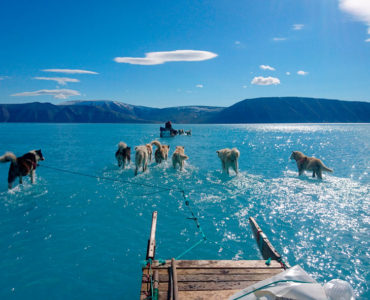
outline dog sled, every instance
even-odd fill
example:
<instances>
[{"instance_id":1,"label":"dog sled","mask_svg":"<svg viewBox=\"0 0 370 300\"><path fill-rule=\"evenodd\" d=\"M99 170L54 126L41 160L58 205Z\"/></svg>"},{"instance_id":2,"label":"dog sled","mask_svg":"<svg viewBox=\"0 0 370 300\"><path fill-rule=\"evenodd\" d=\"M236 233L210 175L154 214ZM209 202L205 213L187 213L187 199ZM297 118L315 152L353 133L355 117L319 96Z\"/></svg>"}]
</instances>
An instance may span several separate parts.
<instances>
[{"instance_id":1,"label":"dog sled","mask_svg":"<svg viewBox=\"0 0 370 300\"><path fill-rule=\"evenodd\" d=\"M141 282L140 299L150 299L154 300L167 299L177 300L182 299L213 299L246 300L269 299L310 300L319 299L323 300L340 299L350 300L354 299L352 288L347 282L335 279L330 281L323 286L317 282L299 266L290 267L288 263L284 262L281 256L272 245L252 216L249 221L259 249L264 260L179 260L183 253L178 258L155 260L157 212L155 211L152 216L152 225L148 242L146 259L143 263ZM199 242L184 252L188 252L201 242Z\"/></svg>"},{"instance_id":2,"label":"dog sled","mask_svg":"<svg viewBox=\"0 0 370 300\"><path fill-rule=\"evenodd\" d=\"M181 129L177 130L172 127L172 125L170 121L169 121L165 123L165 127L160 127L160 137L163 138L174 137L177 135L186 135L191 136L191 130L187 130Z\"/></svg>"}]
</instances>

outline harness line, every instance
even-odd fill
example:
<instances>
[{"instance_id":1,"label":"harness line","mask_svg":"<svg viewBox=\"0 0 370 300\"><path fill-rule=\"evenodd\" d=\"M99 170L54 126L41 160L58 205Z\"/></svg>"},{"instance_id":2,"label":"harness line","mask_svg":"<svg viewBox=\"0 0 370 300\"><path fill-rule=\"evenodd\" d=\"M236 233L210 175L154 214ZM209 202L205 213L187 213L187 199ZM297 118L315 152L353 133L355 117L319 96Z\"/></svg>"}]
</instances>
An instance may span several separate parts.
<instances>
[{"instance_id":1,"label":"harness line","mask_svg":"<svg viewBox=\"0 0 370 300\"><path fill-rule=\"evenodd\" d=\"M219 246L222 243L211 240L207 237L204 232L200 225L198 218L191 208L190 203L184 190L177 188L172 188L161 186L144 183L133 182L127 180L117 179L105 176L100 176L83 173L49 166L43 164L38 166L49 169L65 173L97 179L101 180L105 180L113 182L125 183L133 185L149 187L150 188L160 189L160 190L135 196L146 196L161 193L167 191L173 191L180 192L191 215L191 217L188 217L189 220L193 220L196 226L199 233L201 234L202 238L190 247L177 256L176 259L180 258L202 243L208 242ZM223 249L228 251L235 256L239 255L224 245L223 244ZM148 261L144 261L145 265L146 263L152 264ZM240 258L243 259L241 255Z\"/></svg>"}]
</instances>

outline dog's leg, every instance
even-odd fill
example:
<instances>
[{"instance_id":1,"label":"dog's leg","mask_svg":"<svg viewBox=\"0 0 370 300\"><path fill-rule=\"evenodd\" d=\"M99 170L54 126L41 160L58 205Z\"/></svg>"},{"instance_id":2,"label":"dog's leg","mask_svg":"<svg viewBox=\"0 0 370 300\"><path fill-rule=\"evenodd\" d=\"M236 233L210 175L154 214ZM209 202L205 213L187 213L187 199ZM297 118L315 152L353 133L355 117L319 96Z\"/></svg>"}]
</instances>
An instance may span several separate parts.
<instances>
[{"instance_id":1,"label":"dog's leg","mask_svg":"<svg viewBox=\"0 0 370 300\"><path fill-rule=\"evenodd\" d=\"M21 175L19 177L19 184L23 184L23 179Z\"/></svg>"},{"instance_id":2,"label":"dog's leg","mask_svg":"<svg viewBox=\"0 0 370 300\"><path fill-rule=\"evenodd\" d=\"M171 161L173 162L173 168L176 169L176 161L175 160Z\"/></svg>"},{"instance_id":3,"label":"dog's leg","mask_svg":"<svg viewBox=\"0 0 370 300\"><path fill-rule=\"evenodd\" d=\"M16 177L12 171L11 167L9 170L8 177L8 189L11 189L14 181L15 181Z\"/></svg>"},{"instance_id":4,"label":"dog's leg","mask_svg":"<svg viewBox=\"0 0 370 300\"><path fill-rule=\"evenodd\" d=\"M312 177L315 178L315 170L313 170Z\"/></svg>"},{"instance_id":5,"label":"dog's leg","mask_svg":"<svg viewBox=\"0 0 370 300\"><path fill-rule=\"evenodd\" d=\"M144 157L142 166L143 170L143 172L145 172L147 168L148 162L148 157L146 157L148 156Z\"/></svg>"},{"instance_id":6,"label":"dog's leg","mask_svg":"<svg viewBox=\"0 0 370 300\"><path fill-rule=\"evenodd\" d=\"M138 165L136 165L135 172L135 176L137 176L138 172Z\"/></svg>"},{"instance_id":7,"label":"dog's leg","mask_svg":"<svg viewBox=\"0 0 370 300\"><path fill-rule=\"evenodd\" d=\"M226 171L226 166L224 161L222 161L222 169L225 174Z\"/></svg>"},{"instance_id":8,"label":"dog's leg","mask_svg":"<svg viewBox=\"0 0 370 300\"><path fill-rule=\"evenodd\" d=\"M32 185L33 184L35 183L35 170L31 170L30 175Z\"/></svg>"},{"instance_id":9,"label":"dog's leg","mask_svg":"<svg viewBox=\"0 0 370 300\"><path fill-rule=\"evenodd\" d=\"M316 173L318 178L321 179L322 179L322 171L320 168Z\"/></svg>"},{"instance_id":10,"label":"dog's leg","mask_svg":"<svg viewBox=\"0 0 370 300\"><path fill-rule=\"evenodd\" d=\"M304 169L302 167L298 167L299 176L300 176L304 173Z\"/></svg>"},{"instance_id":11,"label":"dog's leg","mask_svg":"<svg viewBox=\"0 0 370 300\"><path fill-rule=\"evenodd\" d=\"M236 159L234 166L234 170L237 175L238 173L238 162Z\"/></svg>"}]
</instances>

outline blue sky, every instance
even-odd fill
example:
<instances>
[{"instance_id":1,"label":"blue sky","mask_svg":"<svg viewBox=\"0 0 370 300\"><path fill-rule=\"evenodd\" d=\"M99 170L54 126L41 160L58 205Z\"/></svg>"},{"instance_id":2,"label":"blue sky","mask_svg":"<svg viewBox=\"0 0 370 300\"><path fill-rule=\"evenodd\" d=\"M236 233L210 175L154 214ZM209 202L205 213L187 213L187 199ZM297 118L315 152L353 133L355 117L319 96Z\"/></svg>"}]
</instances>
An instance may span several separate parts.
<instances>
[{"instance_id":1,"label":"blue sky","mask_svg":"<svg viewBox=\"0 0 370 300\"><path fill-rule=\"evenodd\" d=\"M57 103L70 100L94 100L98 99L117 100L132 104L159 107L186 105L204 105L227 106L243 99L270 96L295 96L366 101L370 101L370 0L309 0L179 1L75 1L22 1L2 1L0 5L0 103L46 102Z\"/></svg>"}]
</instances>

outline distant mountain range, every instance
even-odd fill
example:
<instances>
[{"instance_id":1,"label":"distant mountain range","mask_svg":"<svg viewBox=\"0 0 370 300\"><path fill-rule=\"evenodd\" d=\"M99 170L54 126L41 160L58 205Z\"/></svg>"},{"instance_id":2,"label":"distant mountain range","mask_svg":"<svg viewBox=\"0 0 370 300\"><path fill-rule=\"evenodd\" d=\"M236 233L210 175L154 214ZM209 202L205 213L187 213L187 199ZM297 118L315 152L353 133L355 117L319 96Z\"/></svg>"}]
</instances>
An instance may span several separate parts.
<instances>
[{"instance_id":1,"label":"distant mountain range","mask_svg":"<svg viewBox=\"0 0 370 300\"><path fill-rule=\"evenodd\" d=\"M370 123L370 103L364 102L292 97L272 97L270 98L259 98L243 100L229 107L195 106L187 106L164 108L155 108L131 105L116 101L99 100L95 101L70 101L57 105L37 102L22 104L0 104L0 122L31 122L54 123L162 123L170 119L173 123L201 124L210 123L289 123L344 123L348 122L359 123Z\"/></svg>"}]
</instances>

